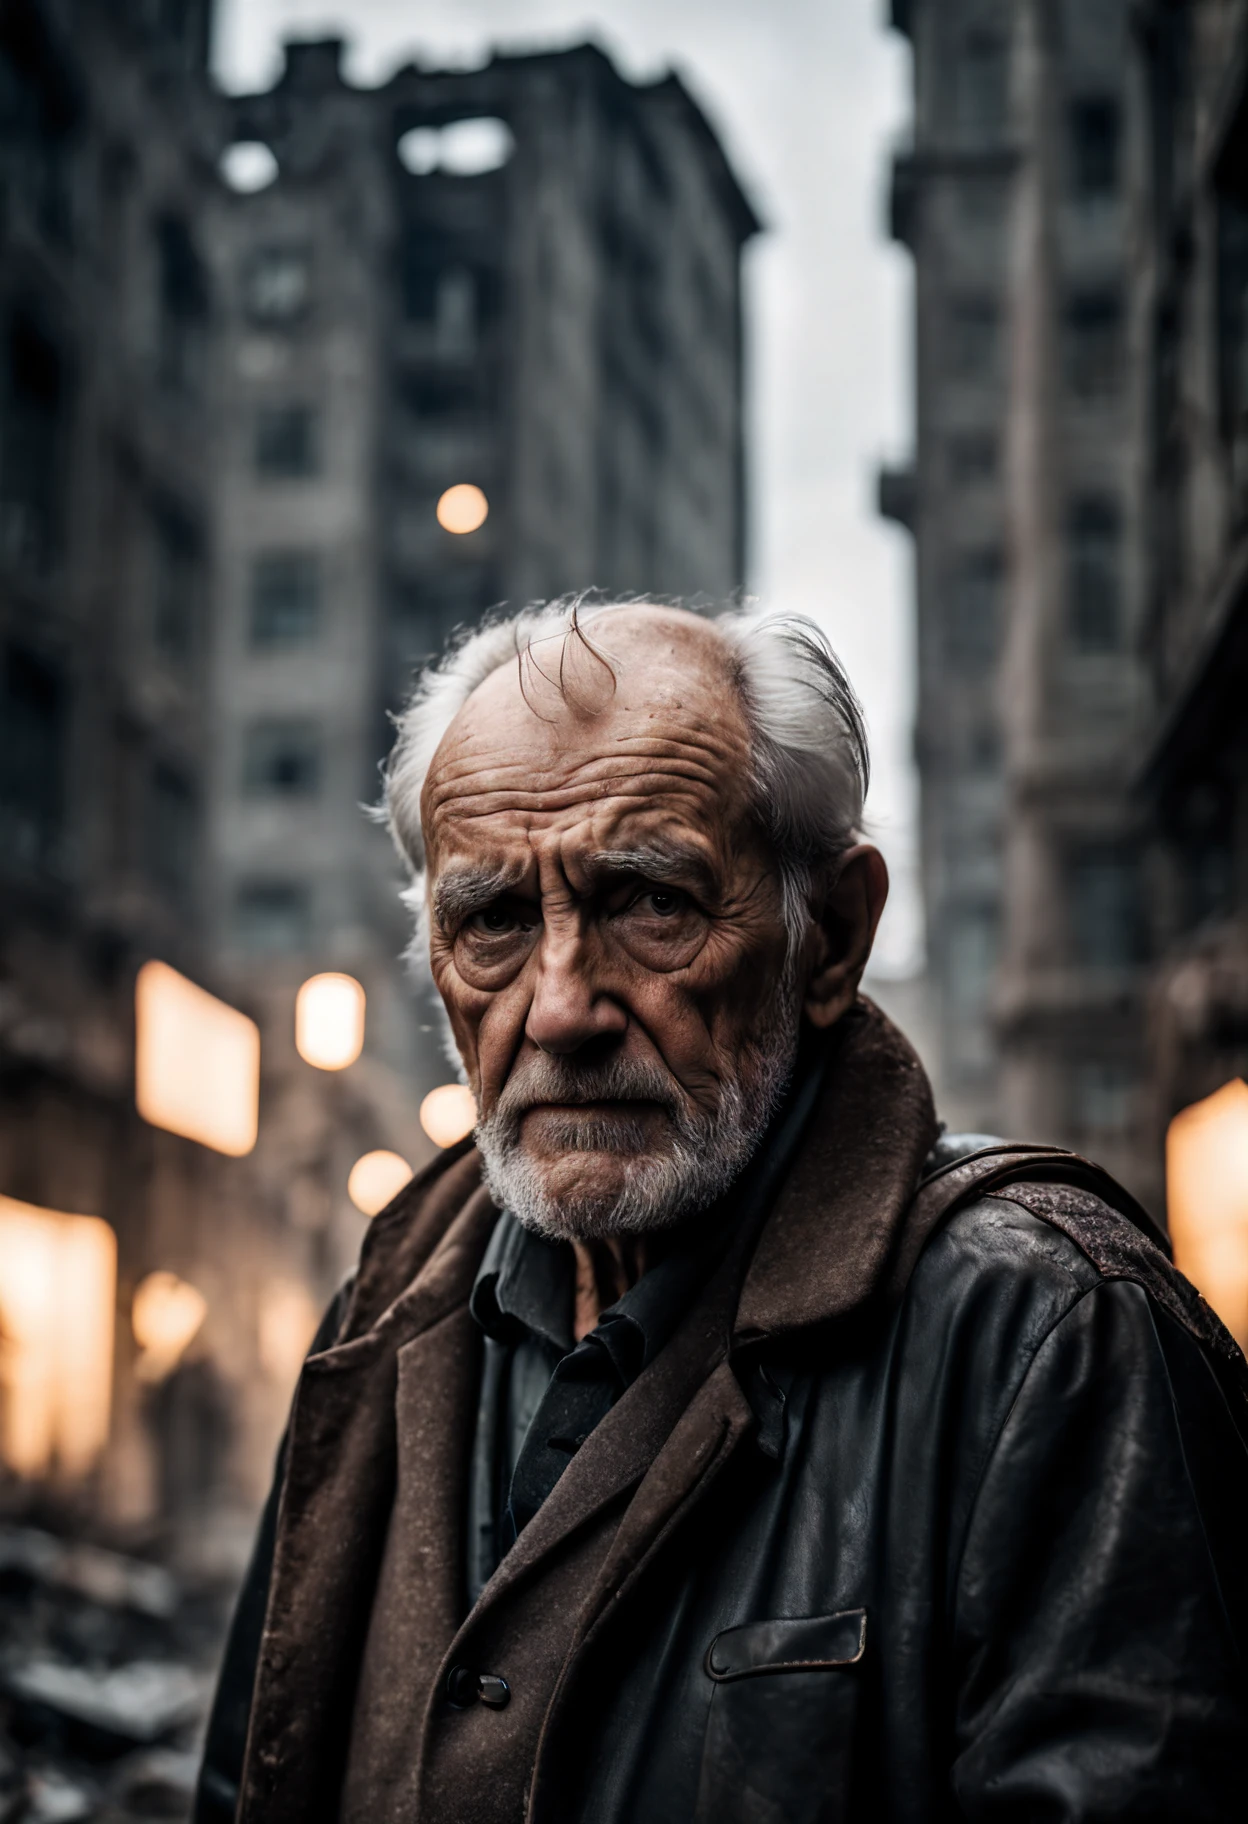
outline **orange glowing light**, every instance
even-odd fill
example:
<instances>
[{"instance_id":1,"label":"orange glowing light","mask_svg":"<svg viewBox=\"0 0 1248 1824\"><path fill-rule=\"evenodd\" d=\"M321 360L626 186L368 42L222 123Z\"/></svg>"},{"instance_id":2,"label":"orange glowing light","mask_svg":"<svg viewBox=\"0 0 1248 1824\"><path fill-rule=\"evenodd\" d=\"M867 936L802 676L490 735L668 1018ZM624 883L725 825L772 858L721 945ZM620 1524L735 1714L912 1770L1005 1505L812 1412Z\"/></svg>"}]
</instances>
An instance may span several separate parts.
<instances>
[{"instance_id":1,"label":"orange glowing light","mask_svg":"<svg viewBox=\"0 0 1248 1824\"><path fill-rule=\"evenodd\" d=\"M472 1093L465 1085L447 1084L432 1091L423 1098L419 1112L420 1124L427 1135L437 1146L445 1148L453 1145L468 1135L477 1123L477 1106Z\"/></svg>"},{"instance_id":2,"label":"orange glowing light","mask_svg":"<svg viewBox=\"0 0 1248 1824\"><path fill-rule=\"evenodd\" d=\"M110 1226L99 1218L48 1211L0 1195L0 1449L8 1466L21 1477L41 1477L54 1469L71 1478L87 1474L107 1440L111 1399L117 1242Z\"/></svg>"},{"instance_id":3,"label":"orange glowing light","mask_svg":"<svg viewBox=\"0 0 1248 1824\"><path fill-rule=\"evenodd\" d=\"M1197 1286L1242 1347L1248 1348L1248 1084L1236 1078L1207 1098L1180 1112L1170 1123L1166 1145L1168 1220L1177 1265Z\"/></svg>"},{"instance_id":4,"label":"orange glowing light","mask_svg":"<svg viewBox=\"0 0 1248 1824\"><path fill-rule=\"evenodd\" d=\"M317 1329L318 1311L307 1289L296 1281L278 1280L270 1284L263 1295L259 1316L259 1353L261 1365L275 1380L289 1386L297 1379L303 1361Z\"/></svg>"},{"instance_id":5,"label":"orange glowing light","mask_svg":"<svg viewBox=\"0 0 1248 1824\"><path fill-rule=\"evenodd\" d=\"M462 483L450 487L439 498L436 509L437 522L447 531L459 535L475 532L484 523L489 513L489 504L483 491L477 485Z\"/></svg>"},{"instance_id":6,"label":"orange glowing light","mask_svg":"<svg viewBox=\"0 0 1248 1824\"><path fill-rule=\"evenodd\" d=\"M320 1069L334 1071L348 1067L360 1054L364 1041L366 997L362 985L350 975L330 972L316 975L303 983L296 998L295 1033L297 1051L304 1060Z\"/></svg>"},{"instance_id":7,"label":"orange glowing light","mask_svg":"<svg viewBox=\"0 0 1248 1824\"><path fill-rule=\"evenodd\" d=\"M243 1156L254 1148L258 1126L260 1037L257 1025L245 1015L210 994L162 962L152 960L141 966L136 981L136 1102L140 1115L150 1123L231 1156Z\"/></svg>"},{"instance_id":8,"label":"orange glowing light","mask_svg":"<svg viewBox=\"0 0 1248 1824\"><path fill-rule=\"evenodd\" d=\"M206 1301L197 1288L168 1271L156 1271L147 1275L136 1290L132 1304L131 1319L133 1334L143 1353L136 1367L141 1379L158 1382L171 1372L202 1325L207 1311Z\"/></svg>"},{"instance_id":9,"label":"orange glowing light","mask_svg":"<svg viewBox=\"0 0 1248 1824\"><path fill-rule=\"evenodd\" d=\"M353 1204L366 1216L372 1217L383 1210L412 1177L412 1167L399 1155L389 1150L375 1150L362 1155L355 1163L348 1177L347 1190Z\"/></svg>"}]
</instances>

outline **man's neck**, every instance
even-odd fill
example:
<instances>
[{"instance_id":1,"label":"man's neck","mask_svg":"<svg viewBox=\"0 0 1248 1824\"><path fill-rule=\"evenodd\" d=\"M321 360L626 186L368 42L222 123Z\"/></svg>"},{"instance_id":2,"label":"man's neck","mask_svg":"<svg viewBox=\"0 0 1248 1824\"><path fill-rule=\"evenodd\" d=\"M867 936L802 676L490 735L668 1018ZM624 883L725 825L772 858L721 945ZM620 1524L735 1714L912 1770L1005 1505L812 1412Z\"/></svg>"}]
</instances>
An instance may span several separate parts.
<instances>
[{"instance_id":1,"label":"man's neck","mask_svg":"<svg viewBox=\"0 0 1248 1824\"><path fill-rule=\"evenodd\" d=\"M655 1265L665 1251L666 1232L652 1234L610 1237L590 1242L574 1241L572 1245L575 1258L574 1334L578 1342L596 1328L603 1312L615 1303Z\"/></svg>"}]
</instances>

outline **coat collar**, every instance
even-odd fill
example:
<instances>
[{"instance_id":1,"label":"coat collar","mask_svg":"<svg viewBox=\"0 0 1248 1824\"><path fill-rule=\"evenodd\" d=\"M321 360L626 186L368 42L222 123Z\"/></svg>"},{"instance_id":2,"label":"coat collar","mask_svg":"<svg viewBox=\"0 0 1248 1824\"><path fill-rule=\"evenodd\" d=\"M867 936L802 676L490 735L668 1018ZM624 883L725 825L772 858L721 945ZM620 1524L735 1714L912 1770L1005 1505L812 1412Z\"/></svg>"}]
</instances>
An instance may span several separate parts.
<instances>
[{"instance_id":1,"label":"coat collar","mask_svg":"<svg viewBox=\"0 0 1248 1824\"><path fill-rule=\"evenodd\" d=\"M922 1166L939 1133L930 1086L918 1056L901 1033L873 1003L862 997L831 1032L822 1091L792 1165L764 1225L743 1285L735 1326L738 1340L790 1332L854 1314L884 1292L904 1237Z\"/></svg>"}]
</instances>

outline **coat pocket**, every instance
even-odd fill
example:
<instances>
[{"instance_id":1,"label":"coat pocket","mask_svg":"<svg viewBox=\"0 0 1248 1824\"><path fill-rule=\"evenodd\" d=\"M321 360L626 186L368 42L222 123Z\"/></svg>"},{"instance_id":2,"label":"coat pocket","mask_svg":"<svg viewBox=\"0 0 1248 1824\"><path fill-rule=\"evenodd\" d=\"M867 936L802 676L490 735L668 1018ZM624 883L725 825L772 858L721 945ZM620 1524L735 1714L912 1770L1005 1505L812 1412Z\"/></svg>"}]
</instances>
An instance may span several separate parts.
<instances>
[{"instance_id":1,"label":"coat pocket","mask_svg":"<svg viewBox=\"0 0 1248 1824\"><path fill-rule=\"evenodd\" d=\"M866 1645L866 1610L852 1610L826 1616L754 1622L719 1634L708 1648L703 1667L714 1684L703 1752L695 1824L843 1824L848 1817L852 1755L861 1683L858 1673Z\"/></svg>"}]
</instances>

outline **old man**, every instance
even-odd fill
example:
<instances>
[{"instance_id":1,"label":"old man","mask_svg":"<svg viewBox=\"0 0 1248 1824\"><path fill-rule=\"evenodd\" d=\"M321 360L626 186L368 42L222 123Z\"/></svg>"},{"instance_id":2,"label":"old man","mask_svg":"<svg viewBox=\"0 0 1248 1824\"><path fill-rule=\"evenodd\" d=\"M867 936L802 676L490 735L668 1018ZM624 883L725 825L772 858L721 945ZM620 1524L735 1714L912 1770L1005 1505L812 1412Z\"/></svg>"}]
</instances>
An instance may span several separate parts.
<instances>
[{"instance_id":1,"label":"old man","mask_svg":"<svg viewBox=\"0 0 1248 1824\"><path fill-rule=\"evenodd\" d=\"M425 677L403 719L387 782L388 818L414 876L410 898L480 1124L379 1215L304 1367L270 1505L231 1637L201 1778L198 1818L261 1824L836 1824L836 1820L1226 1820L1240 1816L1248 1764L1248 1423L1243 1360L1125 1193L1090 1166L1051 1149L941 1140L924 1071L904 1038L857 991L888 887L883 859L860 833L868 763L861 715L844 673L812 627L627 604L581 611L564 603L476 631Z\"/></svg>"}]
</instances>

